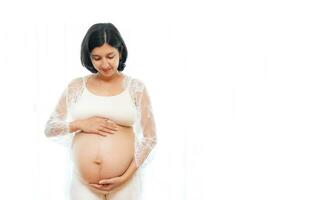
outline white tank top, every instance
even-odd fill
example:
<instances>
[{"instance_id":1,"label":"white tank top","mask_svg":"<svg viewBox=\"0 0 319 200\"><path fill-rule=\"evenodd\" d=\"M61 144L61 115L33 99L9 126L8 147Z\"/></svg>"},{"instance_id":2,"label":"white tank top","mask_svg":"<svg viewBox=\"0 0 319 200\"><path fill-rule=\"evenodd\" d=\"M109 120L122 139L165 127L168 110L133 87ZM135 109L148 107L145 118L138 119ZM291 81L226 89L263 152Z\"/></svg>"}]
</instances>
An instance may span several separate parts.
<instances>
[{"instance_id":1,"label":"white tank top","mask_svg":"<svg viewBox=\"0 0 319 200\"><path fill-rule=\"evenodd\" d=\"M102 96L94 94L88 90L86 84L88 76L82 78L83 82L83 90L82 94L74 105L70 109L70 113L71 117L75 120L80 119L85 119L94 116L98 116L108 118L120 125L127 126L132 126L136 120L137 112L135 105L129 92L129 83L125 85L125 89L120 93L116 95L110 96ZM123 80L128 79L128 82L131 79L125 76Z\"/></svg>"}]
</instances>

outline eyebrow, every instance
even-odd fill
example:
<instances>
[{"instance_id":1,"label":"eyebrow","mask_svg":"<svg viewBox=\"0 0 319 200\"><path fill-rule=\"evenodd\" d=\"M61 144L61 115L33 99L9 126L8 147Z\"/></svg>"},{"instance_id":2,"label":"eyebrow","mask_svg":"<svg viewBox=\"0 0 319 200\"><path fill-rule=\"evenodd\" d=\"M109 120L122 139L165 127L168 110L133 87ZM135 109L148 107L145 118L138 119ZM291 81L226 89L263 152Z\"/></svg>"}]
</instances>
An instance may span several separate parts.
<instances>
[{"instance_id":1,"label":"eyebrow","mask_svg":"<svg viewBox=\"0 0 319 200\"><path fill-rule=\"evenodd\" d=\"M106 55L114 54L116 52L111 52ZM99 55L91 54L91 56L101 56Z\"/></svg>"}]
</instances>

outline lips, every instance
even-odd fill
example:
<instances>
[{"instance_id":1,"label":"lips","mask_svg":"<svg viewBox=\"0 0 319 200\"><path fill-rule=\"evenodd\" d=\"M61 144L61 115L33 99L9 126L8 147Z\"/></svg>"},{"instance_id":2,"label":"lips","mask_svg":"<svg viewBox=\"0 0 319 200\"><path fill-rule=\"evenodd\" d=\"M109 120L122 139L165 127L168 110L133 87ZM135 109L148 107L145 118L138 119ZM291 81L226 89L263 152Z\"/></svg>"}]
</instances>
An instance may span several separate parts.
<instances>
[{"instance_id":1,"label":"lips","mask_svg":"<svg viewBox=\"0 0 319 200\"><path fill-rule=\"evenodd\" d=\"M106 68L101 70L104 72L108 72L111 68Z\"/></svg>"}]
</instances>

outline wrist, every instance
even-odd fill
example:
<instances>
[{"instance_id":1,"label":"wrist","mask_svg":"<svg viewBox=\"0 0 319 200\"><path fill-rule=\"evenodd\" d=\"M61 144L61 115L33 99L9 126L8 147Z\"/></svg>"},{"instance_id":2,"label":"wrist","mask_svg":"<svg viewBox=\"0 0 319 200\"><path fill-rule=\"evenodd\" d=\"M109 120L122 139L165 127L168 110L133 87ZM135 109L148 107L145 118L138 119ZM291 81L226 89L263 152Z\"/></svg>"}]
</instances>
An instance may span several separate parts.
<instances>
[{"instance_id":1,"label":"wrist","mask_svg":"<svg viewBox=\"0 0 319 200\"><path fill-rule=\"evenodd\" d=\"M76 120L69 123L69 131L72 133L77 131L80 130L79 124L80 120Z\"/></svg>"},{"instance_id":2,"label":"wrist","mask_svg":"<svg viewBox=\"0 0 319 200\"><path fill-rule=\"evenodd\" d=\"M130 173L126 173L121 176L123 182L126 182L127 181L133 176L134 172L128 172Z\"/></svg>"},{"instance_id":3,"label":"wrist","mask_svg":"<svg viewBox=\"0 0 319 200\"><path fill-rule=\"evenodd\" d=\"M121 176L120 177L122 180L122 182L125 182L130 178L126 175L124 174Z\"/></svg>"}]
</instances>

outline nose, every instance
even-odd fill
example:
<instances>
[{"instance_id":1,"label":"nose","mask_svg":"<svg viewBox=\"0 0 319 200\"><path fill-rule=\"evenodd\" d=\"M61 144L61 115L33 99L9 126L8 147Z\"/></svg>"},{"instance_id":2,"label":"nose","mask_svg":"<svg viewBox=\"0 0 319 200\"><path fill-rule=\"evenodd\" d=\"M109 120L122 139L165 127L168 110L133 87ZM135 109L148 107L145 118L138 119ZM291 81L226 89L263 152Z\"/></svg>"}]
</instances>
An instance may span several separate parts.
<instances>
[{"instance_id":1,"label":"nose","mask_svg":"<svg viewBox=\"0 0 319 200\"><path fill-rule=\"evenodd\" d=\"M107 68L109 65L109 63L107 59L106 58L102 58L102 61L101 66L105 68Z\"/></svg>"},{"instance_id":2,"label":"nose","mask_svg":"<svg viewBox=\"0 0 319 200\"><path fill-rule=\"evenodd\" d=\"M103 60L103 64L106 65L108 65L108 61L105 57Z\"/></svg>"}]
</instances>

